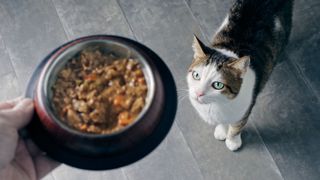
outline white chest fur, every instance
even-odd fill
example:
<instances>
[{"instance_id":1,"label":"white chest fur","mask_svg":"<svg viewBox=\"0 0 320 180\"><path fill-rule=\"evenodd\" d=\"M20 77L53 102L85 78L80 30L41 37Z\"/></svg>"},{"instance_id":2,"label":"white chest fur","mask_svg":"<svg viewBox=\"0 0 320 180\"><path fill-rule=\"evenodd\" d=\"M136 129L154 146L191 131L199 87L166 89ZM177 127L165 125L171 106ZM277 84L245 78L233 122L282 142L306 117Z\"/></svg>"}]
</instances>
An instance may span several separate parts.
<instances>
[{"instance_id":1,"label":"white chest fur","mask_svg":"<svg viewBox=\"0 0 320 180\"><path fill-rule=\"evenodd\" d=\"M239 93L236 98L227 102L223 103L214 102L207 104L201 104L194 99L190 98L192 104L198 112L203 120L210 124L222 123L223 124L231 124L241 120L241 119L248 109L251 103L253 97L253 93L255 82L255 75L254 71L249 67L243 79L243 82Z\"/></svg>"}]
</instances>

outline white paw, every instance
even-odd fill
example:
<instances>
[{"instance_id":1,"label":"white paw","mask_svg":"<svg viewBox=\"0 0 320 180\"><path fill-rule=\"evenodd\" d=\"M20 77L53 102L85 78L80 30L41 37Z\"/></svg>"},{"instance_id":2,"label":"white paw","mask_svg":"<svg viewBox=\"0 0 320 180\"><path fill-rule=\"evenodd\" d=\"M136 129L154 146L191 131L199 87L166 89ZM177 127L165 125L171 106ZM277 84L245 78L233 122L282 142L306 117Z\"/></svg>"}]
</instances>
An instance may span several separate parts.
<instances>
[{"instance_id":1,"label":"white paw","mask_svg":"<svg viewBox=\"0 0 320 180\"><path fill-rule=\"evenodd\" d=\"M228 147L229 150L234 151L235 151L240 148L242 144L241 135L242 134L240 134L236 136L231 138L227 138L225 142L227 147Z\"/></svg>"},{"instance_id":2,"label":"white paw","mask_svg":"<svg viewBox=\"0 0 320 180\"><path fill-rule=\"evenodd\" d=\"M215 139L220 140L225 140L227 135L227 125L219 124L218 124L215 129L214 134Z\"/></svg>"}]
</instances>

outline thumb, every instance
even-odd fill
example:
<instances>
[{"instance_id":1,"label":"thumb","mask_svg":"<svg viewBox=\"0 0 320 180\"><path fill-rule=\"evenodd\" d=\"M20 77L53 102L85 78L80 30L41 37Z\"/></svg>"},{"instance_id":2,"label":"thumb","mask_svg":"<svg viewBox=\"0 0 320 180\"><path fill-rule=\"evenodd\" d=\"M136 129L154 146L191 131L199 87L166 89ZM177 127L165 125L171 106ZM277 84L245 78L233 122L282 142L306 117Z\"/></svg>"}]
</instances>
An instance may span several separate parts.
<instances>
[{"instance_id":1,"label":"thumb","mask_svg":"<svg viewBox=\"0 0 320 180\"><path fill-rule=\"evenodd\" d=\"M31 99L23 99L17 103L12 109L3 110L2 112L5 116L5 121L9 121L6 123L10 124L16 128L19 129L23 127L29 123L33 114L34 109L33 102Z\"/></svg>"}]
</instances>

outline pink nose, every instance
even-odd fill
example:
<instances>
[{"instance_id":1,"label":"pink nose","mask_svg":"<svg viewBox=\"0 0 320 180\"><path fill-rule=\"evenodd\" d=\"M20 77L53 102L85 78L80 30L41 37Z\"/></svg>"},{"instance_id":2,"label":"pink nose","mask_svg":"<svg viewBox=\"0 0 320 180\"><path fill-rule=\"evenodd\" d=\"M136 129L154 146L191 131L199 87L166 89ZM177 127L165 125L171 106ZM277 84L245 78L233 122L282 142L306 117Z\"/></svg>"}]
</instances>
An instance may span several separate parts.
<instances>
[{"instance_id":1,"label":"pink nose","mask_svg":"<svg viewBox=\"0 0 320 180\"><path fill-rule=\"evenodd\" d=\"M204 93L202 92L196 92L197 97L200 97L204 95Z\"/></svg>"}]
</instances>

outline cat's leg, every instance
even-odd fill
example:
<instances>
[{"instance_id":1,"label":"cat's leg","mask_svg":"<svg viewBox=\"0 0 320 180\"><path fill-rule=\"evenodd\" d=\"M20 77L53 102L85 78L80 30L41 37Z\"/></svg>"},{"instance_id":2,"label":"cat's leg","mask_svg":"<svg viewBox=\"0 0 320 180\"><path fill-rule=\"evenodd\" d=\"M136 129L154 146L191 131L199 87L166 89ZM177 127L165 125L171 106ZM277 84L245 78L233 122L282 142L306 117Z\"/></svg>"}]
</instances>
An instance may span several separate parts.
<instances>
[{"instance_id":1,"label":"cat's leg","mask_svg":"<svg viewBox=\"0 0 320 180\"><path fill-rule=\"evenodd\" d=\"M214 134L215 139L220 140L225 140L227 136L228 130L228 125L220 124L219 124L215 127Z\"/></svg>"},{"instance_id":2,"label":"cat's leg","mask_svg":"<svg viewBox=\"0 0 320 180\"><path fill-rule=\"evenodd\" d=\"M248 118L246 118L248 117L244 118L240 121L234 124L230 124L229 127L225 143L226 143L226 145L231 151L235 151L241 147L242 143L241 136L241 132L246 123Z\"/></svg>"}]
</instances>

